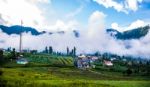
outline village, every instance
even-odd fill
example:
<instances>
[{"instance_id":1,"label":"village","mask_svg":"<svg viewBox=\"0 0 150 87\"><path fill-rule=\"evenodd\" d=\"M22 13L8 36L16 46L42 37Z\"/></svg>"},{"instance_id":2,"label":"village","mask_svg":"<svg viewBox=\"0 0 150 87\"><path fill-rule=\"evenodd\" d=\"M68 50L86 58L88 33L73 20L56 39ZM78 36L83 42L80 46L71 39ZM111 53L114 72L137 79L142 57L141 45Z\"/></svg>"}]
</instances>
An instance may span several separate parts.
<instances>
[{"instance_id":1,"label":"village","mask_svg":"<svg viewBox=\"0 0 150 87\"><path fill-rule=\"evenodd\" d=\"M91 68L95 68L95 66L94 62L100 60L100 58L95 56L91 56L79 55L81 56L77 56L74 60L76 61L74 61L74 65L80 69L86 69ZM111 66L109 67L113 66L113 65L112 61L104 60L103 61L103 65L106 66Z\"/></svg>"},{"instance_id":2,"label":"village","mask_svg":"<svg viewBox=\"0 0 150 87\"><path fill-rule=\"evenodd\" d=\"M75 52L76 54L75 49L77 48L72 49L72 51L68 52L68 47L67 49L67 53L65 54L58 52L52 52L52 48L51 46L49 51L46 46L46 49L41 53L39 53L35 50L28 51L24 50L23 49L21 54L22 55L14 50L11 51L10 49L4 50L2 51L1 49L1 53L5 53L4 54L4 55L8 55L11 57L6 59L8 60L5 61L15 61L15 64L28 66L29 65L32 63L36 63L49 64L52 62L53 62L54 66L57 62L58 61L51 61L50 57L58 57L57 59L60 60L59 57L63 57L66 59L65 57L70 57L72 63L70 63L70 65L76 68L83 70L90 70L94 69L99 70L106 70L111 71L120 72L124 75L128 75L136 73L146 74L150 74L149 73L148 69L149 70L147 66L148 66L150 61L146 59L145 60L143 59L130 57L120 56L112 54L104 53L106 54L97 54L97 53L90 55L92 54L84 54L76 55ZM56 66L58 65L63 67L65 63L64 61L63 64L57 64ZM34 55L35 57L37 54L39 58L35 58L33 59ZM131 73L127 73L128 71L133 72ZM144 68L142 67L145 66ZM46 55L48 56L45 56ZM41 62L42 61L44 62Z\"/></svg>"}]
</instances>

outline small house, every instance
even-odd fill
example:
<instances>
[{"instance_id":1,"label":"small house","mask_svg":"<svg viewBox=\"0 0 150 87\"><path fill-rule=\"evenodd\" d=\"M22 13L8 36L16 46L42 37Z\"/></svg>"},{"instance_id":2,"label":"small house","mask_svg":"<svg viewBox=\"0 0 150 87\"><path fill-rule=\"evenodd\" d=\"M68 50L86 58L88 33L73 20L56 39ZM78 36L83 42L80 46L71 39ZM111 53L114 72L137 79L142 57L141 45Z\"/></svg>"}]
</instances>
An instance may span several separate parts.
<instances>
[{"instance_id":1,"label":"small house","mask_svg":"<svg viewBox=\"0 0 150 87\"><path fill-rule=\"evenodd\" d=\"M117 59L116 58L112 58L109 60L113 61Z\"/></svg>"},{"instance_id":2,"label":"small house","mask_svg":"<svg viewBox=\"0 0 150 87\"><path fill-rule=\"evenodd\" d=\"M25 58L19 58L16 60L17 64L25 64L23 65L28 64L28 60Z\"/></svg>"},{"instance_id":3,"label":"small house","mask_svg":"<svg viewBox=\"0 0 150 87\"><path fill-rule=\"evenodd\" d=\"M113 66L113 63L110 61L104 60L104 65L109 66Z\"/></svg>"}]
</instances>

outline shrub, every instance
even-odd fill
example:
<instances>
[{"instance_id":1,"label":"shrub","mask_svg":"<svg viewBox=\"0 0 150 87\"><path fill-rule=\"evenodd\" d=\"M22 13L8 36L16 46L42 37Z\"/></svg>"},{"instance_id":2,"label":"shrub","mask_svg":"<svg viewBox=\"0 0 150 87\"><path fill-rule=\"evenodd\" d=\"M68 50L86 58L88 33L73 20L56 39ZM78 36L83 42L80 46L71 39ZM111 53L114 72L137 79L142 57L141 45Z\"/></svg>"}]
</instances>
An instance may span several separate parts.
<instances>
[{"instance_id":1,"label":"shrub","mask_svg":"<svg viewBox=\"0 0 150 87\"><path fill-rule=\"evenodd\" d=\"M34 78L37 78L35 79L40 78L40 74L35 74Z\"/></svg>"},{"instance_id":2,"label":"shrub","mask_svg":"<svg viewBox=\"0 0 150 87\"><path fill-rule=\"evenodd\" d=\"M126 71L126 72L129 77L132 73L132 71L129 67Z\"/></svg>"},{"instance_id":3,"label":"shrub","mask_svg":"<svg viewBox=\"0 0 150 87\"><path fill-rule=\"evenodd\" d=\"M0 68L0 77L3 73L3 72Z\"/></svg>"},{"instance_id":4,"label":"shrub","mask_svg":"<svg viewBox=\"0 0 150 87\"><path fill-rule=\"evenodd\" d=\"M21 72L17 75L22 76L26 75L22 72Z\"/></svg>"}]
</instances>

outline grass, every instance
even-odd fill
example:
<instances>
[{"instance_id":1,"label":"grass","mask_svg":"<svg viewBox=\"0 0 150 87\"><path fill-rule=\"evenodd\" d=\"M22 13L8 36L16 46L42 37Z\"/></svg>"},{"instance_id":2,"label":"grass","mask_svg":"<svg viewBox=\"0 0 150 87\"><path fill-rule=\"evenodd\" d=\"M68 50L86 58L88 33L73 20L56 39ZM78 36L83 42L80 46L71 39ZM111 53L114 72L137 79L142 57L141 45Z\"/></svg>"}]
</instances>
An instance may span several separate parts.
<instances>
[{"instance_id":1,"label":"grass","mask_svg":"<svg viewBox=\"0 0 150 87\"><path fill-rule=\"evenodd\" d=\"M0 70L4 72L3 73L1 77L0 75L1 81L1 85L3 85L13 87L20 87L20 85L23 87L61 87L99 87L149 87L150 83L150 81L149 80L137 79L135 80L134 78L130 77L113 76L105 74L102 74L98 72L96 73L93 72L88 70L88 71L79 70L74 68L69 68L51 67L29 67L25 68L25 67L23 68L3 68ZM130 81L127 81L128 80Z\"/></svg>"},{"instance_id":2,"label":"grass","mask_svg":"<svg viewBox=\"0 0 150 87\"><path fill-rule=\"evenodd\" d=\"M1 71L0 78L0 87L46 87L149 87L150 85L150 77L142 76L127 76L121 75L123 74L119 72L115 72L107 70L101 69L97 69L81 70L74 67L73 66L73 59L70 57L61 57L49 55L28 55L26 56L30 62L29 64L25 65L19 65L14 61L9 62L4 65L3 64L3 68L0 68L0 73Z\"/></svg>"}]
</instances>

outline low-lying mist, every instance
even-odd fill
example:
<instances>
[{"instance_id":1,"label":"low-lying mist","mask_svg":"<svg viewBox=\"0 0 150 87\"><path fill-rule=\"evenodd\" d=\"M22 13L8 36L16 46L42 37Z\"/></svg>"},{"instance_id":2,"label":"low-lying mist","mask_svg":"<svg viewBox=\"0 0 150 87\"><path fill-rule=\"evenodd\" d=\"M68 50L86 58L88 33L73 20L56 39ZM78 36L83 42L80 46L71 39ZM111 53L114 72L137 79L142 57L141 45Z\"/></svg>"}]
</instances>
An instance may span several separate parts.
<instances>
[{"instance_id":1,"label":"low-lying mist","mask_svg":"<svg viewBox=\"0 0 150 87\"><path fill-rule=\"evenodd\" d=\"M74 46L77 48L77 54L84 53L93 53L99 51L97 52L103 53L107 52L120 55L127 55L138 56L148 58L150 58L150 31L145 37L139 38L141 39L122 40L118 40L114 38L107 34L105 26L105 21L102 19L106 18L104 14L97 11L91 15L88 22L87 29L82 29L77 31L80 33L80 37L75 37L73 32L70 30L67 31L63 34L55 33L57 34L51 34L51 35L47 33L41 35L35 36L30 34L32 33L23 33L22 40L23 38L23 49L32 49L30 50L36 49L39 51L40 51L44 50L46 46L52 46L55 51L58 51L66 53L66 49L68 46L71 50ZM1 31L0 32L0 48L6 48L10 47L18 49L19 47L19 35L14 34L12 35L8 35Z\"/></svg>"}]
</instances>

